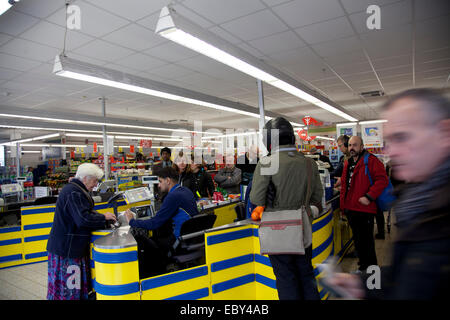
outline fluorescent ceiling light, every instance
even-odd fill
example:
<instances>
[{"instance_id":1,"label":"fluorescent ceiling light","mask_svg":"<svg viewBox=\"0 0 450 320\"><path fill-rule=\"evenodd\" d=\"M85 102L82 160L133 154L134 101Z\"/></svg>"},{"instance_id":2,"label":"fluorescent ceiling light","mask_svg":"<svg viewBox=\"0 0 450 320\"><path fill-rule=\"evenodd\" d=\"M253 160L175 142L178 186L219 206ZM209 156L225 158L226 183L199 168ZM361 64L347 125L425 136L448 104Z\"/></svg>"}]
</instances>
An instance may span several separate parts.
<instances>
[{"instance_id":1,"label":"fluorescent ceiling light","mask_svg":"<svg viewBox=\"0 0 450 320\"><path fill-rule=\"evenodd\" d=\"M335 139L333 138L325 137L321 136L317 136L314 138L324 140L335 141Z\"/></svg>"},{"instance_id":2,"label":"fluorescent ceiling light","mask_svg":"<svg viewBox=\"0 0 450 320\"><path fill-rule=\"evenodd\" d=\"M342 123L336 124L337 127L344 126L350 126L357 125L357 122L352 122L348 123Z\"/></svg>"},{"instance_id":3,"label":"fluorescent ceiling light","mask_svg":"<svg viewBox=\"0 0 450 320\"><path fill-rule=\"evenodd\" d=\"M12 2L13 4L11 4L9 0L0 0L0 16L4 13L10 9L14 3L15 2L19 2L19 0L13 1Z\"/></svg>"},{"instance_id":4,"label":"fluorescent ceiling light","mask_svg":"<svg viewBox=\"0 0 450 320\"><path fill-rule=\"evenodd\" d=\"M20 146L27 147L62 147L60 148L69 147L87 147L87 145L69 144L23 144Z\"/></svg>"},{"instance_id":5,"label":"fluorescent ceiling light","mask_svg":"<svg viewBox=\"0 0 450 320\"><path fill-rule=\"evenodd\" d=\"M338 105L292 78L252 56L243 50L220 38L213 33L182 17L170 6L166 6L161 10L160 15L155 32L159 35L220 62L289 93L348 120L353 121L358 120L347 113Z\"/></svg>"},{"instance_id":6,"label":"fluorescent ceiling light","mask_svg":"<svg viewBox=\"0 0 450 320\"><path fill-rule=\"evenodd\" d=\"M103 135L90 134L74 133L67 133L64 135L71 137L78 137L95 138L103 138Z\"/></svg>"},{"instance_id":7,"label":"fluorescent ceiling light","mask_svg":"<svg viewBox=\"0 0 450 320\"><path fill-rule=\"evenodd\" d=\"M61 135L58 133L54 133L56 134L50 134L29 138L17 140L12 141L0 144L1 145L14 145L19 143L20 144L22 143L34 141L47 139L49 138L58 137Z\"/></svg>"},{"instance_id":8,"label":"fluorescent ceiling light","mask_svg":"<svg viewBox=\"0 0 450 320\"><path fill-rule=\"evenodd\" d=\"M236 113L257 118L260 117L258 109L246 105L196 92L136 76L109 69L68 58L62 55L56 56L53 72L55 75L102 85L158 97L192 104L224 111ZM265 119L271 119L272 115L269 114Z\"/></svg>"},{"instance_id":9,"label":"fluorescent ceiling light","mask_svg":"<svg viewBox=\"0 0 450 320\"><path fill-rule=\"evenodd\" d=\"M386 120L370 120L368 121L362 121L358 123L361 124L365 124L380 123L384 123L388 121Z\"/></svg>"}]
</instances>

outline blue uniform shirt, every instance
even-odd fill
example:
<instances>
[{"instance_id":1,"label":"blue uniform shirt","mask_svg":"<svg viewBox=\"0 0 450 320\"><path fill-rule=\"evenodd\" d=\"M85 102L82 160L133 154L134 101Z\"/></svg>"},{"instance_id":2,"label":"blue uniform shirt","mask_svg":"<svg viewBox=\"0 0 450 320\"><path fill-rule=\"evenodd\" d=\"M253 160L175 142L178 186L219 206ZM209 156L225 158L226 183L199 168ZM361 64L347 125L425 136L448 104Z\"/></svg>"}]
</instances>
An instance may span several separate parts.
<instances>
[{"instance_id":1,"label":"blue uniform shirt","mask_svg":"<svg viewBox=\"0 0 450 320\"><path fill-rule=\"evenodd\" d=\"M165 198L160 209L152 219L142 220L131 219L129 223L130 226L150 230L155 230L163 226L170 218L172 221L174 236L179 238L181 226L183 222L198 214L197 206L195 198L193 194L189 189L176 184L169 192Z\"/></svg>"}]
</instances>

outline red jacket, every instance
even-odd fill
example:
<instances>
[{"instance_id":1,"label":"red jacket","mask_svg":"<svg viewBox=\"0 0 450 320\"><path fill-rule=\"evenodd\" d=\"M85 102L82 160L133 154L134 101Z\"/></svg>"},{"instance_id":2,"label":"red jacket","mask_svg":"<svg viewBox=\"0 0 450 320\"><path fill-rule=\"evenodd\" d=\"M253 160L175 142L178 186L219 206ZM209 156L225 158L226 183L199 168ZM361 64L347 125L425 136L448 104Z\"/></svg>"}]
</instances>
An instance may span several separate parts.
<instances>
[{"instance_id":1,"label":"red jacket","mask_svg":"<svg viewBox=\"0 0 450 320\"><path fill-rule=\"evenodd\" d=\"M354 211L376 213L377 209L375 200L383 191L388 185L389 181L383 164L376 156L370 154L368 160L368 167L373 183L371 187L369 179L365 173L364 154L362 154L354 170L349 190L346 193L347 185L348 161L345 162L341 180L340 207L342 210L346 209ZM372 200L368 206L362 204L357 200L367 194Z\"/></svg>"}]
</instances>

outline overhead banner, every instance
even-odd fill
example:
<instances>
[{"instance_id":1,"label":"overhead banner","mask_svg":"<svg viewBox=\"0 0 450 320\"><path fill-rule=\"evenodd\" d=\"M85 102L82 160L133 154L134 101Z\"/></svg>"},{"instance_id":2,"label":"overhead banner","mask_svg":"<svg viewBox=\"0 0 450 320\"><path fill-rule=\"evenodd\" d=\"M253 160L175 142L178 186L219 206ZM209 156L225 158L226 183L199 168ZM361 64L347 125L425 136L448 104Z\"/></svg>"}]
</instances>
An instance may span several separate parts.
<instances>
[{"instance_id":1,"label":"overhead banner","mask_svg":"<svg viewBox=\"0 0 450 320\"><path fill-rule=\"evenodd\" d=\"M383 147L383 123L373 123L371 124L361 124L361 136L363 140L365 148L370 148Z\"/></svg>"}]
</instances>

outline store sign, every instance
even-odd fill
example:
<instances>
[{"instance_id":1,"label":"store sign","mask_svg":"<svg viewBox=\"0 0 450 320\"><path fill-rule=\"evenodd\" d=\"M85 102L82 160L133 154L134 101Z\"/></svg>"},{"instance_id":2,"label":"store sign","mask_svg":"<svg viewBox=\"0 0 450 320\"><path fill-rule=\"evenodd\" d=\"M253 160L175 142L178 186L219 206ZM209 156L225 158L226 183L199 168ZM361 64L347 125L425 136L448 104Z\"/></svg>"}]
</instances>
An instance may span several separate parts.
<instances>
[{"instance_id":1,"label":"store sign","mask_svg":"<svg viewBox=\"0 0 450 320\"><path fill-rule=\"evenodd\" d=\"M356 136L357 134L357 124L355 123L356 124L341 125L337 125L336 128L337 136L344 135L346 135L350 137L352 136Z\"/></svg>"},{"instance_id":2,"label":"store sign","mask_svg":"<svg viewBox=\"0 0 450 320\"><path fill-rule=\"evenodd\" d=\"M44 161L52 158L61 158L62 156L62 148L50 147L43 147L42 150L43 159Z\"/></svg>"},{"instance_id":3,"label":"store sign","mask_svg":"<svg viewBox=\"0 0 450 320\"><path fill-rule=\"evenodd\" d=\"M135 148L134 145L130 145L130 153L134 153L135 152Z\"/></svg>"},{"instance_id":4,"label":"store sign","mask_svg":"<svg viewBox=\"0 0 450 320\"><path fill-rule=\"evenodd\" d=\"M144 148L151 148L152 146L152 140L140 140L140 146Z\"/></svg>"},{"instance_id":5,"label":"store sign","mask_svg":"<svg viewBox=\"0 0 450 320\"><path fill-rule=\"evenodd\" d=\"M98 143L94 142L93 147L93 152L96 153L98 152L98 149L97 144Z\"/></svg>"},{"instance_id":6,"label":"store sign","mask_svg":"<svg viewBox=\"0 0 450 320\"><path fill-rule=\"evenodd\" d=\"M374 123L370 124L362 124L361 127L361 136L363 140L364 146L367 148L383 147L383 124L381 123Z\"/></svg>"}]
</instances>

